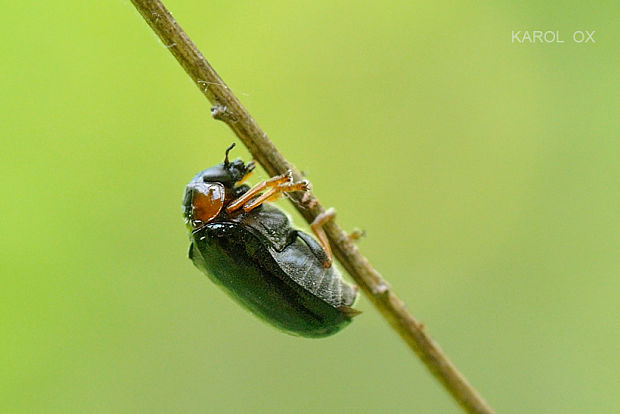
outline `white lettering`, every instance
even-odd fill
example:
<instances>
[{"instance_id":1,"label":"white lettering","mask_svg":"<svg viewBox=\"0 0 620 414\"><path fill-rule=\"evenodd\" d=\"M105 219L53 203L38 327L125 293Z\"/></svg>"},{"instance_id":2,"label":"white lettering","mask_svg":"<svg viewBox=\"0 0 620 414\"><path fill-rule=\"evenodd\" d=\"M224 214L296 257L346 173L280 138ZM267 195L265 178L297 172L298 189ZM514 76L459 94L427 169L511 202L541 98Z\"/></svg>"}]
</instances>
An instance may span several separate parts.
<instances>
[{"instance_id":1,"label":"white lettering","mask_svg":"<svg viewBox=\"0 0 620 414\"><path fill-rule=\"evenodd\" d=\"M533 36L533 42L535 42L538 40L541 42L539 43L543 43L543 37L542 39L543 34L542 31L534 31L532 32Z\"/></svg>"},{"instance_id":2,"label":"white lettering","mask_svg":"<svg viewBox=\"0 0 620 414\"><path fill-rule=\"evenodd\" d=\"M573 33L573 40L577 43L581 43L583 42L585 37L583 32L581 31L577 31Z\"/></svg>"},{"instance_id":3,"label":"white lettering","mask_svg":"<svg viewBox=\"0 0 620 414\"><path fill-rule=\"evenodd\" d=\"M566 42L560 36L560 32L557 30L512 30L511 35L511 42L520 44L529 43L531 44L536 43L546 44L555 43L562 44ZM594 36L596 31L590 31L586 30L584 31L579 30L572 32L572 39L574 43L596 43Z\"/></svg>"}]
</instances>

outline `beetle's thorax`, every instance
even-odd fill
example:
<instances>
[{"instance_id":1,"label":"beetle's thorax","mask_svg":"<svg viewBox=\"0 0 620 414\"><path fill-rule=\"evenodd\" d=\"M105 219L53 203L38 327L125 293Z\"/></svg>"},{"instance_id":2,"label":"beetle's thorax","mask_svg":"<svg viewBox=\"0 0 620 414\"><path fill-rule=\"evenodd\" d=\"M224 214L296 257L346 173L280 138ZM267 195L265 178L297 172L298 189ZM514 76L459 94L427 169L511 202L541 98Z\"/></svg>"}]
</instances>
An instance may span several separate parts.
<instances>
[{"instance_id":1,"label":"beetle's thorax","mask_svg":"<svg viewBox=\"0 0 620 414\"><path fill-rule=\"evenodd\" d=\"M244 185L236 186L239 181L243 180L246 175L253 170L253 163L244 164L242 160L238 159L232 162L225 161L199 173L186 185L183 203L184 215L187 225L193 230L213 221L226 214L224 207L236 198L246 192L248 187Z\"/></svg>"}]
</instances>

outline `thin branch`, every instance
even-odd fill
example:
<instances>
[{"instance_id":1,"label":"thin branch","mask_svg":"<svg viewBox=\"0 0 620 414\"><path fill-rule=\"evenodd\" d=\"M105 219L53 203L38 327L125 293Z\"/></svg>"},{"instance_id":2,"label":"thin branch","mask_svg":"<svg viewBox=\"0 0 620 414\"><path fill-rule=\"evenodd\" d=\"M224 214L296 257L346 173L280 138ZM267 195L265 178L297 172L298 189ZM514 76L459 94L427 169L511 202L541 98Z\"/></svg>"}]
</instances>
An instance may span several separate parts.
<instances>
[{"instance_id":1,"label":"thin branch","mask_svg":"<svg viewBox=\"0 0 620 414\"><path fill-rule=\"evenodd\" d=\"M228 87L224 83L165 7L160 0L132 0L132 2L166 47L175 57L213 106L211 116L226 123L245 145L253 156L271 176L291 170L296 181L303 178L298 170L284 158ZM492 409L449 360L440 348L425 331L424 326L407 311L404 304L393 291L387 283L360 252L344 231L332 221L325 225L325 230L329 238L335 255L370 300L394 329L420 358L431 372L467 412L476 413L493 413ZM324 209L315 197L310 194L311 200L306 199L304 205L309 207L300 208L300 196L293 195L295 206L309 223Z\"/></svg>"}]
</instances>

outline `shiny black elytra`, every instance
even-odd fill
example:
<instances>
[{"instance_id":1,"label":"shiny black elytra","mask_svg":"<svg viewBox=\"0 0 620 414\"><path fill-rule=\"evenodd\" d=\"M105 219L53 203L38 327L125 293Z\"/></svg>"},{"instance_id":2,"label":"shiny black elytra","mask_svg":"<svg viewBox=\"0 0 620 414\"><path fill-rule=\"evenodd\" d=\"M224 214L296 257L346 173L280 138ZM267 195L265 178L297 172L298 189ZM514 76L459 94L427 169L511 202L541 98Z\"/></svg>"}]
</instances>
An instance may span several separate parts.
<instances>
[{"instance_id":1,"label":"shiny black elytra","mask_svg":"<svg viewBox=\"0 0 620 414\"><path fill-rule=\"evenodd\" d=\"M357 295L357 288L346 283L331 262L331 253L328 245L319 243L309 235L292 228L288 217L284 212L266 203L289 191L303 191L307 189L307 182L293 183L289 175L275 177L252 188L241 183L255 169L252 162L246 164L240 160L228 162L228 152L232 147L227 150L225 161L199 173L186 186L183 202L185 219L191 232L189 255L195 266L202 271L215 283L220 286L237 302L268 323L290 334L308 337L322 337L332 335L345 327L358 312L352 307ZM313 226L321 243L327 243L320 226Z\"/></svg>"}]
</instances>

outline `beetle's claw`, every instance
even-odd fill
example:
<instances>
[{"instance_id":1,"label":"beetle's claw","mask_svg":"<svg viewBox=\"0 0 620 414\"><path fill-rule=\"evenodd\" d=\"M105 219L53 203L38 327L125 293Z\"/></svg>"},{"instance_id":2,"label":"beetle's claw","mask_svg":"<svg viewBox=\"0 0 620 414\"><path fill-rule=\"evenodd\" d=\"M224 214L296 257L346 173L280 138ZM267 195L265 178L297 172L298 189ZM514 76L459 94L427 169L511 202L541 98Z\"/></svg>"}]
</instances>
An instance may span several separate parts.
<instances>
[{"instance_id":1,"label":"beetle's claw","mask_svg":"<svg viewBox=\"0 0 620 414\"><path fill-rule=\"evenodd\" d=\"M367 231L356 228L347 235L348 239L353 242L357 241L364 237L366 237L366 232Z\"/></svg>"},{"instance_id":2,"label":"beetle's claw","mask_svg":"<svg viewBox=\"0 0 620 414\"><path fill-rule=\"evenodd\" d=\"M304 180L301 181L303 187L302 191L306 192L310 190L311 190L311 185L309 181L304 179Z\"/></svg>"}]
</instances>

